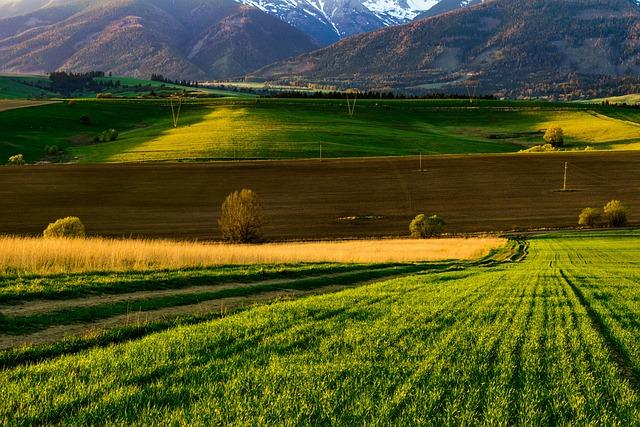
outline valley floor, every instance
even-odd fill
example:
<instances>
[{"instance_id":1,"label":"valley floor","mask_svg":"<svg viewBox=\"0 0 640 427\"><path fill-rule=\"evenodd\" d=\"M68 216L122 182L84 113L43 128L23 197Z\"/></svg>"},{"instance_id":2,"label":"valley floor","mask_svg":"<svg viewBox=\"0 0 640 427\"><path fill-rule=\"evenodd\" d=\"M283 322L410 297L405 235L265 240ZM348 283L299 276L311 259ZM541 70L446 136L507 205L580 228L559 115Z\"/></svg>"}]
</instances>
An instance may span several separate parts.
<instances>
[{"instance_id":1,"label":"valley floor","mask_svg":"<svg viewBox=\"0 0 640 427\"><path fill-rule=\"evenodd\" d=\"M519 245L526 256L512 256L487 263L449 265L443 269L420 269L406 276L325 295L275 303L192 324L183 324L134 340L104 347L87 345L60 356L22 352L33 360L44 359L29 366L2 353L4 368L0 373L0 393L4 398L0 418L4 424L111 424L135 423L352 425L364 423L383 425L447 424L452 425L635 425L640 423L640 346L638 274L640 233L636 231L546 234ZM17 326L7 315L3 322Z\"/></svg>"}]
</instances>

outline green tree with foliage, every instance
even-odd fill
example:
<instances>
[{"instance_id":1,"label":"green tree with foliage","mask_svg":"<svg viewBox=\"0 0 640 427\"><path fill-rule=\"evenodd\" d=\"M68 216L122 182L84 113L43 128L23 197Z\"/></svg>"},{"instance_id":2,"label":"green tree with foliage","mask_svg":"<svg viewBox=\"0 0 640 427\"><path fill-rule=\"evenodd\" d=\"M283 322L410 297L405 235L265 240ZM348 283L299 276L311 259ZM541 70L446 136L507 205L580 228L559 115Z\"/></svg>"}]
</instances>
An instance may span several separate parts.
<instances>
[{"instance_id":1,"label":"green tree with foliage","mask_svg":"<svg viewBox=\"0 0 640 427\"><path fill-rule=\"evenodd\" d=\"M587 207L582 210L579 216L578 225L586 227L594 227L600 225L602 221L602 214L600 210L596 208Z\"/></svg>"},{"instance_id":2,"label":"green tree with foliage","mask_svg":"<svg viewBox=\"0 0 640 427\"><path fill-rule=\"evenodd\" d=\"M256 193L249 189L243 189L229 194L222 204L222 212L219 220L219 224L222 236L224 240L235 243L247 243L261 241L261 229L264 223L261 204Z\"/></svg>"},{"instance_id":3,"label":"green tree with foliage","mask_svg":"<svg viewBox=\"0 0 640 427\"><path fill-rule=\"evenodd\" d=\"M446 223L443 218L435 214L430 216L423 214L418 214L411 222L409 228L412 237L419 238L429 238L441 235L443 232Z\"/></svg>"},{"instance_id":4,"label":"green tree with foliage","mask_svg":"<svg viewBox=\"0 0 640 427\"><path fill-rule=\"evenodd\" d=\"M604 217L608 226L613 227L621 227L627 225L628 219L629 210L621 201L617 200L612 200L606 204L603 209Z\"/></svg>"},{"instance_id":5,"label":"green tree with foliage","mask_svg":"<svg viewBox=\"0 0 640 427\"><path fill-rule=\"evenodd\" d=\"M45 238L81 238L85 237L85 228L79 217L66 217L49 224L47 228L45 229L43 234Z\"/></svg>"},{"instance_id":6,"label":"green tree with foliage","mask_svg":"<svg viewBox=\"0 0 640 427\"><path fill-rule=\"evenodd\" d=\"M546 131L544 135L544 141L550 144L554 147L558 147L564 145L564 133L563 129L557 126L550 126Z\"/></svg>"}]
</instances>

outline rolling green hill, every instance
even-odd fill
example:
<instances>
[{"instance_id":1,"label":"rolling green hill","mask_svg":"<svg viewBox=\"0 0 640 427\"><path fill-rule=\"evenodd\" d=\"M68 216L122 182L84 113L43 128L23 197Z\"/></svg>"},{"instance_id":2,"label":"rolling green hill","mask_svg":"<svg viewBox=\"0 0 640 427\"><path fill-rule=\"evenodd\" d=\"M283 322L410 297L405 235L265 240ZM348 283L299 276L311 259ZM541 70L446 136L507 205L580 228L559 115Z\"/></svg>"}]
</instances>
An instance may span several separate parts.
<instances>
[{"instance_id":1,"label":"rolling green hill","mask_svg":"<svg viewBox=\"0 0 640 427\"><path fill-rule=\"evenodd\" d=\"M25 83L32 83L37 82L43 85L47 83L46 77L36 76L18 76L0 75L0 99L14 99L45 98L54 97L60 95L48 90L31 86Z\"/></svg>"},{"instance_id":2,"label":"rolling green hill","mask_svg":"<svg viewBox=\"0 0 640 427\"><path fill-rule=\"evenodd\" d=\"M232 99L187 100L182 109L178 127L174 129L170 106L167 100L76 100L75 105L61 104L1 112L0 159L20 153L30 162L42 160L46 145L57 145L66 152L63 156L48 160L83 162L121 162L228 159L272 159L317 158L321 151L324 157L350 157L431 154L495 153L514 152L543 142L542 133L549 125L559 125L565 130L566 149L635 149L640 147L640 112L633 109L593 106L574 103L560 104L529 102L487 101L470 103L466 101L394 100L358 100L355 116L348 116L345 100ZM93 137L110 128L118 129L120 136L116 142L93 144Z\"/></svg>"},{"instance_id":3,"label":"rolling green hill","mask_svg":"<svg viewBox=\"0 0 640 427\"><path fill-rule=\"evenodd\" d=\"M95 98L97 94L107 92L116 97L135 97L147 95L152 91L157 95L165 95L174 93L178 91L184 91L194 95L201 95L215 97L224 97L229 96L250 98L254 96L246 93L208 88L194 88L171 83L167 83L130 77L110 76L97 77L93 80L102 83L113 84L113 87L105 87L99 91L75 91L72 96L78 98ZM24 99L59 98L63 95L51 87L51 82L46 76L30 75L0 75L0 99Z\"/></svg>"},{"instance_id":4,"label":"rolling green hill","mask_svg":"<svg viewBox=\"0 0 640 427\"><path fill-rule=\"evenodd\" d=\"M533 422L543 425L635 425L640 424L638 379L640 375L639 291L637 286L638 232L624 232L551 235L531 239L526 258L484 265L459 265L459 269L423 272L331 294L259 306L239 313L179 326L127 342L85 348L79 341L62 356L41 354L45 360L11 367L0 372L0 390L5 402L0 408L0 422L7 424L260 424L333 425L371 424L390 425L528 425ZM7 325L17 320L6 317Z\"/></svg>"}]
</instances>

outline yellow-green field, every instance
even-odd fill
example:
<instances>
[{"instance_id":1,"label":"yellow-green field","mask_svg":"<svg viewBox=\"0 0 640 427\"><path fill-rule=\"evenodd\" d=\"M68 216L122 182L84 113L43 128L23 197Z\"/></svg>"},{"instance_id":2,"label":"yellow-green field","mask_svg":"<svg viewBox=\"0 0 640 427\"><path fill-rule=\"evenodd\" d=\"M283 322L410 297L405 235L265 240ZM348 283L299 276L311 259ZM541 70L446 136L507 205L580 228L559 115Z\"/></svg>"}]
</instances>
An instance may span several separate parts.
<instances>
[{"instance_id":1,"label":"yellow-green field","mask_svg":"<svg viewBox=\"0 0 640 427\"><path fill-rule=\"evenodd\" d=\"M322 149L323 157L357 157L429 154L501 153L514 152L543 143L543 131L551 125L558 125L565 130L565 150L600 149L640 149L640 111L636 109L582 104L556 104L541 102L486 101L470 103L460 100L359 100L354 117L350 117L344 100L227 99L192 100L183 106L177 128L173 127L171 110L167 100L79 100L74 106L58 105L2 112L0 122L4 131L0 138L0 159L22 153L29 162L43 159L45 146L55 144L65 151L61 160L79 162L124 162L185 160L318 158ZM116 142L93 144L94 136L109 128L118 129L120 136ZM80 124L81 116L91 117L91 125Z\"/></svg>"}]
</instances>

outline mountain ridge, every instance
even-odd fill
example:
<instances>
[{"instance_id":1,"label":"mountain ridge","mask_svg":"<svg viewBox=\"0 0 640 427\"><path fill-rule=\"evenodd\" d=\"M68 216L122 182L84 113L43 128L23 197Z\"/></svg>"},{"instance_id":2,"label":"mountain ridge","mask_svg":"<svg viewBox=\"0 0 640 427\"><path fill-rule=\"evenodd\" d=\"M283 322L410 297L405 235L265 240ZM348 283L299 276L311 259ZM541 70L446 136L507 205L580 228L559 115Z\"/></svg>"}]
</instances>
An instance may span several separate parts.
<instances>
[{"instance_id":1,"label":"mountain ridge","mask_svg":"<svg viewBox=\"0 0 640 427\"><path fill-rule=\"evenodd\" d=\"M638 79L634 75L640 71L640 42L636 34L640 26L640 12L635 3L628 0L493 0L409 23L347 38L331 46L265 67L251 77L270 80L310 81L341 86L353 85L370 88L431 86L434 90L465 91L465 82L475 81L481 90L506 96L539 95L550 93L555 84L570 84L595 94L598 84L607 90L621 84L628 86Z\"/></svg>"},{"instance_id":2,"label":"mountain ridge","mask_svg":"<svg viewBox=\"0 0 640 427\"><path fill-rule=\"evenodd\" d=\"M183 0L179 3L169 0L112 0L99 3L71 3L51 8L56 14L51 20L25 29L19 26L33 19L44 20L43 9L22 16L0 20L0 28L6 28L5 23L13 23L14 33L0 38L0 72L42 73L58 70L86 71L97 70L146 78L154 72L170 78L190 79L223 78L238 76L275 61L314 49L318 46L306 35L288 24L258 10L231 0L219 0L203 2L196 0ZM191 58L187 57L200 41L204 46ZM218 64L204 57L218 54L220 60ZM207 54L207 46L215 46L219 51ZM223 22L227 22L226 31L220 31ZM229 24L234 16L234 26ZM205 37L209 44L202 42Z\"/></svg>"}]
</instances>

